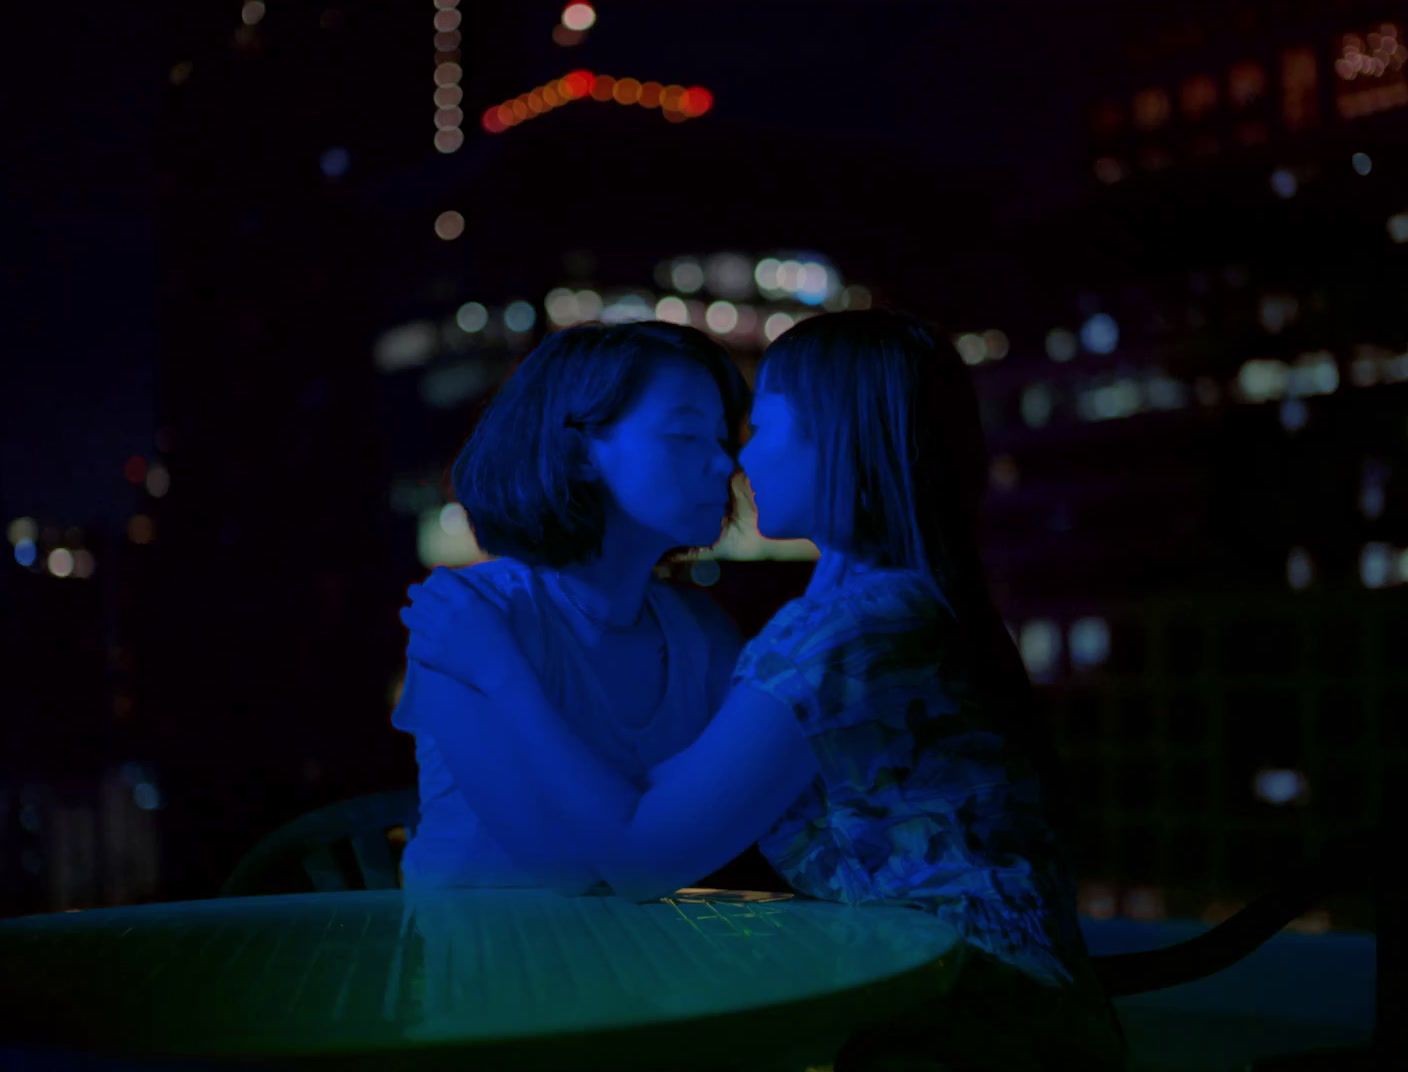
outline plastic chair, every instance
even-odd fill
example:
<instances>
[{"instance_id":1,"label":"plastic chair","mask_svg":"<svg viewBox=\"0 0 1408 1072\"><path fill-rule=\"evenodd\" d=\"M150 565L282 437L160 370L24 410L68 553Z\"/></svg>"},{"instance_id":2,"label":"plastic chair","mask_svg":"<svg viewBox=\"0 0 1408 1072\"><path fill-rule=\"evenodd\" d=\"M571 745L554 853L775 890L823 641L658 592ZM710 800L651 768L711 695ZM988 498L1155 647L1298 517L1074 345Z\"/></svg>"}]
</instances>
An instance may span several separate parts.
<instances>
[{"instance_id":1,"label":"plastic chair","mask_svg":"<svg viewBox=\"0 0 1408 1072\"><path fill-rule=\"evenodd\" d=\"M398 871L400 851L416 826L418 807L417 790L410 788L369 794L341 801L299 816L267 835L245 854L220 890L221 897L289 892L290 878L300 870L318 892L354 889L394 889L400 885Z\"/></svg>"},{"instance_id":2,"label":"plastic chair","mask_svg":"<svg viewBox=\"0 0 1408 1072\"><path fill-rule=\"evenodd\" d=\"M1329 843L1317 860L1290 873L1276 888L1252 902L1201 936L1166 947L1133 953L1090 957L1092 966L1106 994L1113 998L1161 990L1210 976L1242 960L1300 916L1331 895L1365 879L1372 870L1377 911L1382 926L1387 892L1381 870L1373 864L1378 836L1372 832L1360 832ZM1252 1062L1250 1072L1332 1069L1341 1072L1371 1067L1375 1052L1364 1046L1316 1053L1294 1054ZM1389 1048L1383 1032L1383 952L1381 948L1374 1050Z\"/></svg>"}]
</instances>

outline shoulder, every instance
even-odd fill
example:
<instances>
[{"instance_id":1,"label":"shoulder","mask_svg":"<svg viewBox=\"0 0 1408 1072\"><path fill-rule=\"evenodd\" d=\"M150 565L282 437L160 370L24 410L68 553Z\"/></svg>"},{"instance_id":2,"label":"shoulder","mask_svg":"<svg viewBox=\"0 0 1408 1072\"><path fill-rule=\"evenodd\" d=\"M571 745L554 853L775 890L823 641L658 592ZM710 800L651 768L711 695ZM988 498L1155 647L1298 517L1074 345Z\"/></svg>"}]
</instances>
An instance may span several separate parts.
<instances>
[{"instance_id":1,"label":"shoulder","mask_svg":"<svg viewBox=\"0 0 1408 1072\"><path fill-rule=\"evenodd\" d=\"M935 632L953 620L933 580L911 571L876 571L818 596L800 596L779 610L748 646L748 654L755 660L766 654L800 666L883 651L906 637L922 637L927 646Z\"/></svg>"},{"instance_id":2,"label":"shoulder","mask_svg":"<svg viewBox=\"0 0 1408 1072\"><path fill-rule=\"evenodd\" d=\"M510 595L530 589L535 573L534 569L518 560L507 557L498 557L451 569L461 579L475 587L505 595Z\"/></svg>"}]
</instances>

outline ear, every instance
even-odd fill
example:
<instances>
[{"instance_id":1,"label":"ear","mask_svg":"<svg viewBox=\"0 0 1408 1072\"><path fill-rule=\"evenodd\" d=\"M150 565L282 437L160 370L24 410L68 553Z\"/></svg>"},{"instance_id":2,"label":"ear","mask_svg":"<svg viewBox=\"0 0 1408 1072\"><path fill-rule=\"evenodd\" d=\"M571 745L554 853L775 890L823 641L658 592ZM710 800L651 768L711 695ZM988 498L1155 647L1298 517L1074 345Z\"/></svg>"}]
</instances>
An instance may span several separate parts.
<instances>
[{"instance_id":1,"label":"ear","mask_svg":"<svg viewBox=\"0 0 1408 1072\"><path fill-rule=\"evenodd\" d=\"M600 474L597 457L598 444L595 438L579 427L569 425L565 430L563 442L564 448L569 454L573 479L590 482L598 479Z\"/></svg>"}]
</instances>

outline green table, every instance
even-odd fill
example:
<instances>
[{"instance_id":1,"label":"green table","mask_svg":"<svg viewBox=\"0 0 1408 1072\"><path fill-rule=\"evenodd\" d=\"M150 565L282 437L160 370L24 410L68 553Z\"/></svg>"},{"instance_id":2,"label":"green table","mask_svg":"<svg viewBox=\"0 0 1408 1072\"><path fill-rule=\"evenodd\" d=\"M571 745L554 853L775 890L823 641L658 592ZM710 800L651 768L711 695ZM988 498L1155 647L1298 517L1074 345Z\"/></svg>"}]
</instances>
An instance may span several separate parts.
<instances>
[{"instance_id":1,"label":"green table","mask_svg":"<svg viewBox=\"0 0 1408 1072\"><path fill-rule=\"evenodd\" d=\"M952 930L924 912L897 906L847 906L778 894L698 890L640 906L608 895L569 898L538 890L478 889L433 892L363 891L219 899L34 916L0 921L0 1066L62 1052L101 1056L111 1068L163 1067L163 1058L181 1058L181 1068L227 1068L248 1062L333 1068L578 1069L804 1069L827 1063L853 1029L947 994L960 967L962 946Z\"/></svg>"}]
</instances>

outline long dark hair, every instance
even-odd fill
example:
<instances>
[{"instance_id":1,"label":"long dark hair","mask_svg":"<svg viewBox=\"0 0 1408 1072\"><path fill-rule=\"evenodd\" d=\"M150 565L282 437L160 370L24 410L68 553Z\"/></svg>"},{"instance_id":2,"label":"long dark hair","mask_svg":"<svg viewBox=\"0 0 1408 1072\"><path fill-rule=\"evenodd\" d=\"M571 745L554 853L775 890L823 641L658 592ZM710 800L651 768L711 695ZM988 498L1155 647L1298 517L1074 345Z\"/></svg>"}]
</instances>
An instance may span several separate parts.
<instances>
[{"instance_id":1,"label":"long dark hair","mask_svg":"<svg viewBox=\"0 0 1408 1072\"><path fill-rule=\"evenodd\" d=\"M1044 784L1054 821L1069 828L1069 800L1046 729L1036 721L1030 678L992 596L978 541L980 511L988 480L988 454L972 379L958 352L940 331L906 313L877 309L823 314L803 320L775 340L764 353L754 386L786 396L805 436L820 448L817 509L823 535L834 546L886 565L926 573L955 614L978 681L997 701L992 710L1006 736L1034 762Z\"/></svg>"}]
</instances>

